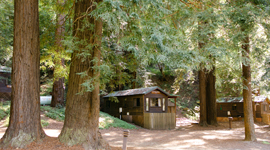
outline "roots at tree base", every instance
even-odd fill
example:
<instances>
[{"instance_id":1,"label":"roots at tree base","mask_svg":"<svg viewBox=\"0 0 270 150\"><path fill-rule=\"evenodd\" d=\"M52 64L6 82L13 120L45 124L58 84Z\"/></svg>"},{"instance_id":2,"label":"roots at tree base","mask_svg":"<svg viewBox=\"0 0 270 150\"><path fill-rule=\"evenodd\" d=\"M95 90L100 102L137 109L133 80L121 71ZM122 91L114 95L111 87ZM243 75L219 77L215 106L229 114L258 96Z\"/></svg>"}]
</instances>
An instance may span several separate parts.
<instances>
[{"instance_id":1,"label":"roots at tree base","mask_svg":"<svg viewBox=\"0 0 270 150\"><path fill-rule=\"evenodd\" d=\"M0 148L6 148L10 147L15 148L23 148L28 145L37 140L41 140L41 139L46 137L46 134L43 132L38 139L36 136L35 136L28 133L26 133L21 130L17 136L13 137L12 138L9 134L8 136L8 131L1 140L0 143Z\"/></svg>"},{"instance_id":2,"label":"roots at tree base","mask_svg":"<svg viewBox=\"0 0 270 150\"><path fill-rule=\"evenodd\" d=\"M111 149L107 141L103 139L100 132L98 131L86 129L87 128L81 129L73 129L65 128L61 133L59 136L59 138L60 142L65 144L69 146L78 145L82 145L85 149L89 150L102 149L110 150Z\"/></svg>"}]
</instances>

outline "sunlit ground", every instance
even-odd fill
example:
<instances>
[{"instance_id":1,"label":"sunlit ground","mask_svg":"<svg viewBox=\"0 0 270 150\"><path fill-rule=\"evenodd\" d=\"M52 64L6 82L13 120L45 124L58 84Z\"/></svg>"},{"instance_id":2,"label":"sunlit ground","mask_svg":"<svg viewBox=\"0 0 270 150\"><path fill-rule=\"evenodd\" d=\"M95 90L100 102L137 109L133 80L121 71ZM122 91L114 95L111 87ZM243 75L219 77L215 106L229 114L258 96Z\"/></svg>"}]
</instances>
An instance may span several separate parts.
<instances>
[{"instance_id":1,"label":"sunlit ground","mask_svg":"<svg viewBox=\"0 0 270 150\"><path fill-rule=\"evenodd\" d=\"M177 123L177 128L174 130L158 130L136 129L130 130L130 134L127 145L129 150L135 149L154 150L152 149L163 150L193 149L199 150L203 149L207 150L212 149L225 149L244 150L248 149L253 150L265 150L270 149L270 129L269 125L265 125L260 123L255 123L257 142L250 142L244 141L245 134L244 131L244 121L237 121L233 122L232 127L234 128L230 129L228 123L219 123L218 127L213 126L205 127L201 127L194 123L190 122L188 123L183 121ZM112 129L100 130L104 139L108 141L110 145L116 148L121 149L123 142L123 130L114 128ZM44 129L48 136L56 137L60 134L61 128L59 129ZM7 126L0 125L0 137L3 136Z\"/></svg>"},{"instance_id":2,"label":"sunlit ground","mask_svg":"<svg viewBox=\"0 0 270 150\"><path fill-rule=\"evenodd\" d=\"M131 130L130 135L128 138L128 145L129 149L146 149L144 150L153 149L165 149L169 150L186 149L237 149L242 150L246 149L259 150L270 149L270 130L269 125L263 125L261 124L255 125L256 131L257 142L250 142L244 141L245 134L244 133L244 124L242 121L233 122L233 129L228 129L228 123L220 123L218 127L213 126L205 127L200 127L197 125L191 125L179 126L178 129L172 130L147 130L145 129ZM101 130L103 138L104 138L109 142L111 146L116 147L121 147L123 139L122 131L115 129L113 130Z\"/></svg>"}]
</instances>

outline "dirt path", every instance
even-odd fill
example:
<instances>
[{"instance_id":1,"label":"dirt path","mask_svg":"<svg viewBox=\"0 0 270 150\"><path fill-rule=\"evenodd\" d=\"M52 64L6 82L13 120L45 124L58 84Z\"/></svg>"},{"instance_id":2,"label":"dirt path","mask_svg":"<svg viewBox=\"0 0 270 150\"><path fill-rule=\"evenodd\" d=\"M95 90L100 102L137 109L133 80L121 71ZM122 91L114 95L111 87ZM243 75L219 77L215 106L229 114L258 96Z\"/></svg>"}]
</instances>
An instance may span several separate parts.
<instances>
[{"instance_id":1,"label":"dirt path","mask_svg":"<svg viewBox=\"0 0 270 150\"><path fill-rule=\"evenodd\" d=\"M270 149L270 129L269 125L265 125L260 123L255 123L256 130L257 142L249 142L243 141L244 137L244 123L241 121L237 121L233 122L233 129L228 129L228 123L220 123L218 127L213 126L205 127L201 127L196 124L192 121L185 118L177 119L177 129L173 130L148 130L143 128L130 130L130 135L128 138L128 150L167 150L190 149L233 149L244 150L248 149L257 150L263 150ZM43 144L38 143L34 143L25 149L37 149L42 150L57 149L61 150L70 149L79 150L84 149L79 146L71 147L67 147L63 145L58 141L56 137L58 136L63 125L63 122L59 122L46 117L42 114L41 119L49 122L49 126L45 127L44 129L47 135L52 136L45 139ZM124 129L114 128L104 130L100 130L104 139L106 139L113 148L113 150L120 150L122 146L123 137L122 133ZM0 123L0 137L2 137L6 129L2 120Z\"/></svg>"},{"instance_id":2,"label":"dirt path","mask_svg":"<svg viewBox=\"0 0 270 150\"><path fill-rule=\"evenodd\" d=\"M130 130L130 136L128 139L128 145L129 149L140 150L138 149L151 150L167 150L190 149L205 149L209 150L214 149L233 149L244 150L248 149L257 150L263 150L270 149L270 130L269 126L264 126L262 125L256 126L256 130L257 142L249 142L243 141L244 137L244 128L242 127L237 128L229 130L227 127L227 125L222 123L217 127L212 126L203 128L196 125L192 125L181 127L179 129L167 131L155 130L137 129L139 130ZM103 137L109 142L111 146L116 147L121 147L123 138L121 130L113 129L108 130L101 130ZM242 126L244 122L234 122L233 125L236 126Z\"/></svg>"}]
</instances>

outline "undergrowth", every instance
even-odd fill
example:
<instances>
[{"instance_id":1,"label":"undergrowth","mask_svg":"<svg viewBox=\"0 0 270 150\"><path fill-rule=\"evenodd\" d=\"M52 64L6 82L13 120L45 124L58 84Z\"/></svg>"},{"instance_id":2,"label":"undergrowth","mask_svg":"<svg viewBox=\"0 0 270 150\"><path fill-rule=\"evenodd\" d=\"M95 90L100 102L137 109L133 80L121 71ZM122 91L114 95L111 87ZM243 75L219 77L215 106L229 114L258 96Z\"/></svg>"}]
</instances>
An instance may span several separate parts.
<instances>
[{"instance_id":1,"label":"undergrowth","mask_svg":"<svg viewBox=\"0 0 270 150\"><path fill-rule=\"evenodd\" d=\"M136 129L136 127L135 126L128 123L119 119L109 115L109 114L102 112L100 112L99 124L99 128L102 129L107 129L111 127L119 128L130 129ZM53 108L49 106L41 106L41 111L43 111L47 117L60 121L64 121L65 115L65 108Z\"/></svg>"},{"instance_id":2,"label":"undergrowth","mask_svg":"<svg viewBox=\"0 0 270 150\"><path fill-rule=\"evenodd\" d=\"M10 111L10 101L6 101L4 102L0 102L0 120L1 120L7 116L9 115Z\"/></svg>"},{"instance_id":3,"label":"undergrowth","mask_svg":"<svg viewBox=\"0 0 270 150\"><path fill-rule=\"evenodd\" d=\"M62 121L63 122L65 118L65 109L64 107L60 108L55 108L48 106L41 106L41 112L42 110L45 114L45 116L58 121Z\"/></svg>"},{"instance_id":4,"label":"undergrowth","mask_svg":"<svg viewBox=\"0 0 270 150\"><path fill-rule=\"evenodd\" d=\"M135 126L124 121L114 117L106 113L102 112L100 112L99 124L99 128L102 129L107 129L111 127L119 128L128 129L136 129L136 126Z\"/></svg>"},{"instance_id":5,"label":"undergrowth","mask_svg":"<svg viewBox=\"0 0 270 150\"><path fill-rule=\"evenodd\" d=\"M49 124L50 123L44 120L41 120L41 123L42 127L47 127Z\"/></svg>"}]
</instances>

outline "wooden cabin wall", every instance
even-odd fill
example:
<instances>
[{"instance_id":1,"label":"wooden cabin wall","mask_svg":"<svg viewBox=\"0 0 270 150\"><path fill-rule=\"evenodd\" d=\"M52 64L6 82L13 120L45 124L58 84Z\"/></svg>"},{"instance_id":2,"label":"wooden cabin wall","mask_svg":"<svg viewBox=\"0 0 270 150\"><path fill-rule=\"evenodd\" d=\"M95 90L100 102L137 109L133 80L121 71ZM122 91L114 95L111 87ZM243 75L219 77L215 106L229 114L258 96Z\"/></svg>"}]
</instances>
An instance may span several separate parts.
<instances>
[{"instance_id":1,"label":"wooden cabin wall","mask_svg":"<svg viewBox=\"0 0 270 150\"><path fill-rule=\"evenodd\" d=\"M238 116L244 117L243 106L243 102L238 102L234 103L217 103L217 117L228 117L227 111L230 111L232 117L240 117ZM233 109L233 105L236 105L236 109L234 111Z\"/></svg>"},{"instance_id":2,"label":"wooden cabin wall","mask_svg":"<svg viewBox=\"0 0 270 150\"><path fill-rule=\"evenodd\" d=\"M168 106L168 113L176 113L175 110L175 106Z\"/></svg>"},{"instance_id":3,"label":"wooden cabin wall","mask_svg":"<svg viewBox=\"0 0 270 150\"><path fill-rule=\"evenodd\" d=\"M119 112L119 107L122 107L122 115L126 115L128 111L129 113L129 115L143 115L143 95L133 95L135 96L118 97L119 102L118 103L109 101L109 98L104 98L105 108L104 107L105 112L110 114L116 117L119 117L120 113ZM134 106L134 98L140 98L140 106ZM107 106L110 105L109 107Z\"/></svg>"},{"instance_id":4,"label":"wooden cabin wall","mask_svg":"<svg viewBox=\"0 0 270 150\"><path fill-rule=\"evenodd\" d=\"M266 124L270 125L270 107L269 102L268 104L265 100L261 105L261 110L262 122L266 123Z\"/></svg>"},{"instance_id":5,"label":"wooden cabin wall","mask_svg":"<svg viewBox=\"0 0 270 150\"><path fill-rule=\"evenodd\" d=\"M8 85L6 80L9 78L11 78L11 73L0 72L0 77L4 79L0 79L0 99L9 100L11 100L11 87L7 87L7 85Z\"/></svg>"},{"instance_id":6,"label":"wooden cabin wall","mask_svg":"<svg viewBox=\"0 0 270 150\"><path fill-rule=\"evenodd\" d=\"M255 110L256 114L256 118L262 118L261 113L261 103L258 104L260 105L255 105L256 109Z\"/></svg>"}]
</instances>

